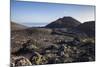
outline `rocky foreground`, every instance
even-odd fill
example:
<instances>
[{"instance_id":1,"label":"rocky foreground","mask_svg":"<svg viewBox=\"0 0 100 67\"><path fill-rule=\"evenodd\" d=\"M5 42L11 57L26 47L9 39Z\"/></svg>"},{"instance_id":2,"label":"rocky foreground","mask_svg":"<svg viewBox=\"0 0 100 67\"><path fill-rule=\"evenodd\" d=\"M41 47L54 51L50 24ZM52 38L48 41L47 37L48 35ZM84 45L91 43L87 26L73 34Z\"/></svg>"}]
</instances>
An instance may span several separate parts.
<instances>
[{"instance_id":1,"label":"rocky foreground","mask_svg":"<svg viewBox=\"0 0 100 67\"><path fill-rule=\"evenodd\" d=\"M76 28L78 27L78 29L74 29L76 30L72 31L73 28L71 29L66 28L62 28L62 25L61 28L49 28L47 25L46 27L40 28L29 28L25 29L13 30L11 32L11 65L12 67L17 66L22 66L37 65L50 64L67 63L78 62L82 62L95 61L95 36L93 36L90 32L91 36L87 36L89 35L85 32L84 31L80 31L78 25ZM49 26L51 27L50 23ZM89 30L92 29L91 27ZM89 27L88 25L87 27ZM94 30L93 32L95 32ZM65 17L64 18L65 20ZM61 24L61 21L60 22ZM78 23L79 25L79 22ZM91 22L90 23L91 25ZM83 30L83 27L82 28Z\"/></svg>"}]
</instances>

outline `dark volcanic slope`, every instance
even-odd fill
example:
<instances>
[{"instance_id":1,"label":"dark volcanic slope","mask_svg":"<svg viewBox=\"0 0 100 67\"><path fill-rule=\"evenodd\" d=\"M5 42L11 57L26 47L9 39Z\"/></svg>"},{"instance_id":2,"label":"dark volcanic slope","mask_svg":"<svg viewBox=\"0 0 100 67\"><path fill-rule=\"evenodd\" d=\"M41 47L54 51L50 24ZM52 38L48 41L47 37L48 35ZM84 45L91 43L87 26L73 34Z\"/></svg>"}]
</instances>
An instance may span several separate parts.
<instances>
[{"instance_id":1,"label":"dark volcanic slope","mask_svg":"<svg viewBox=\"0 0 100 67\"><path fill-rule=\"evenodd\" d=\"M88 36L93 37L95 36L95 21L90 21L86 22L82 24L81 24L77 27L76 28L81 31L85 32Z\"/></svg>"},{"instance_id":2,"label":"dark volcanic slope","mask_svg":"<svg viewBox=\"0 0 100 67\"><path fill-rule=\"evenodd\" d=\"M61 18L51 23L46 26L48 28L72 28L77 26L82 23L80 23L80 22L75 19L71 17L65 17Z\"/></svg>"},{"instance_id":3,"label":"dark volcanic slope","mask_svg":"<svg viewBox=\"0 0 100 67\"><path fill-rule=\"evenodd\" d=\"M26 29L27 27L23 25L13 22L11 22L11 30L17 30Z\"/></svg>"}]
</instances>

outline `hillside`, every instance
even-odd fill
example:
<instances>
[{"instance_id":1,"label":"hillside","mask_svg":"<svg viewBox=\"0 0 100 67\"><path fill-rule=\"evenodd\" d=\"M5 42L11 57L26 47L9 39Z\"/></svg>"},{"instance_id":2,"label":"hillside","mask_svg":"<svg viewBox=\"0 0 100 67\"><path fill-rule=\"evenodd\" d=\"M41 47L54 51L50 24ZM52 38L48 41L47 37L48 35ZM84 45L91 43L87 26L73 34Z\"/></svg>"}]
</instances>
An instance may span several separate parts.
<instances>
[{"instance_id":1,"label":"hillside","mask_svg":"<svg viewBox=\"0 0 100 67\"><path fill-rule=\"evenodd\" d=\"M72 28L77 26L82 23L80 23L80 22L75 19L71 17L62 17L64 18L60 18L53 22L52 22L45 27L48 28Z\"/></svg>"},{"instance_id":2,"label":"hillside","mask_svg":"<svg viewBox=\"0 0 100 67\"><path fill-rule=\"evenodd\" d=\"M14 31L12 30L17 30L26 29L27 27L23 25L16 23L11 21L11 30Z\"/></svg>"},{"instance_id":3,"label":"hillside","mask_svg":"<svg viewBox=\"0 0 100 67\"><path fill-rule=\"evenodd\" d=\"M83 22L85 23L81 24L78 26L76 28L81 31L85 32L88 36L93 37L95 37L95 21L89 21L87 22Z\"/></svg>"}]
</instances>

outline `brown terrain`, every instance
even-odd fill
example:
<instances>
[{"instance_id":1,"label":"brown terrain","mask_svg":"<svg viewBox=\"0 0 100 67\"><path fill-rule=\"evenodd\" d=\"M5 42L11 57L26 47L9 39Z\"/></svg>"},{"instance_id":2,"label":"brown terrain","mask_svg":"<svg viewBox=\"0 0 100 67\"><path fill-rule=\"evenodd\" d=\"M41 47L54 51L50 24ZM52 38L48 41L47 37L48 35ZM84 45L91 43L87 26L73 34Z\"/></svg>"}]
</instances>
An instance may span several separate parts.
<instances>
[{"instance_id":1,"label":"brown terrain","mask_svg":"<svg viewBox=\"0 0 100 67\"><path fill-rule=\"evenodd\" d=\"M26 29L27 27L23 25L13 22L11 22L11 31L16 30Z\"/></svg>"}]
</instances>

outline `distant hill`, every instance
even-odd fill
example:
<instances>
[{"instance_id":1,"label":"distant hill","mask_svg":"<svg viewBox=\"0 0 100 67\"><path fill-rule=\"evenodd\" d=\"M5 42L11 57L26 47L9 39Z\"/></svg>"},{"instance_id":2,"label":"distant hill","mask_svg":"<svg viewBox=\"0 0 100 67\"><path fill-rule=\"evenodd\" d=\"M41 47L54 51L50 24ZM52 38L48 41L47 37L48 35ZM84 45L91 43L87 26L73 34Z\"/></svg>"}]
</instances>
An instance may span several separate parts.
<instances>
[{"instance_id":1,"label":"distant hill","mask_svg":"<svg viewBox=\"0 0 100 67\"><path fill-rule=\"evenodd\" d=\"M23 25L16 23L11 21L11 30L17 30L26 29L27 27Z\"/></svg>"},{"instance_id":2,"label":"distant hill","mask_svg":"<svg viewBox=\"0 0 100 67\"><path fill-rule=\"evenodd\" d=\"M72 28L77 26L81 24L80 22L73 18L69 16L67 17L60 18L53 22L52 22L45 27L47 28Z\"/></svg>"},{"instance_id":3,"label":"distant hill","mask_svg":"<svg viewBox=\"0 0 100 67\"><path fill-rule=\"evenodd\" d=\"M83 22L85 23L81 24L78 26L76 28L81 31L85 32L88 36L93 37L95 36L95 21L90 21L86 22Z\"/></svg>"}]
</instances>

